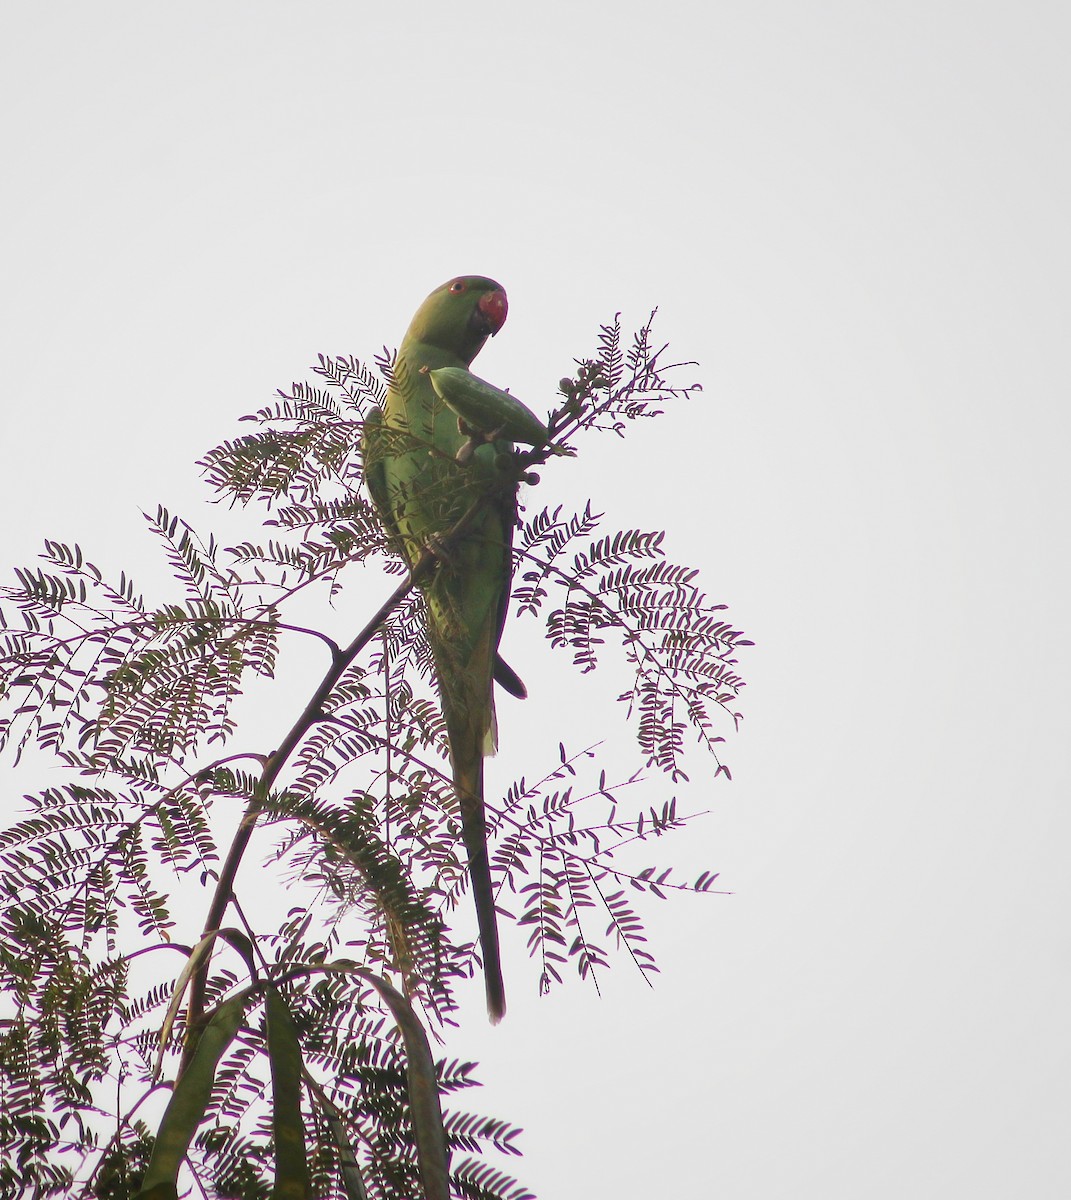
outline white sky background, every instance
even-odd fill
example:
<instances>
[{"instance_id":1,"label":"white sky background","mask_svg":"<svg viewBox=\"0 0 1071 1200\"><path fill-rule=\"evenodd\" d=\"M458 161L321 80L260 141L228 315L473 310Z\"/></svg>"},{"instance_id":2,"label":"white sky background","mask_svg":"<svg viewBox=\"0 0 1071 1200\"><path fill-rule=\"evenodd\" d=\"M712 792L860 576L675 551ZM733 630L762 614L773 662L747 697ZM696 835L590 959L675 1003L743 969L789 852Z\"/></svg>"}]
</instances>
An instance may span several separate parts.
<instances>
[{"instance_id":1,"label":"white sky background","mask_svg":"<svg viewBox=\"0 0 1071 1200\"><path fill-rule=\"evenodd\" d=\"M474 987L471 1020L450 1051L481 1061L482 1104L526 1128L519 1175L543 1197L1042 1197L1066 1195L1069 1104L1067 550L1069 188L1067 18L1049 3L719 4L671 4L412 5L387 16L366 4L7 4L0 25L5 220L0 225L4 565L30 561L45 536L79 541L99 562L160 578L139 513L160 503L235 540L258 532L205 503L192 462L324 351L368 355L398 340L422 296L455 272L489 273L508 288L511 318L476 370L546 409L558 378L618 308L633 325L659 304L661 332L680 356L698 359L705 392L650 431L545 475L532 503L591 493L613 522L668 528L670 556L691 563L757 645L743 656L745 726L725 747L735 780L707 787L699 755L681 806L713 813L650 858L718 868L732 896L687 900L651 911L652 944L664 973L651 991L621 962L598 998L577 981L539 1002L520 933L507 934L508 1020L489 1031ZM575 745L619 724L610 674L579 684L521 622L506 632L507 656L530 683L529 705L501 704L500 783L547 761L564 732ZM370 580L367 611L385 590Z\"/></svg>"}]
</instances>

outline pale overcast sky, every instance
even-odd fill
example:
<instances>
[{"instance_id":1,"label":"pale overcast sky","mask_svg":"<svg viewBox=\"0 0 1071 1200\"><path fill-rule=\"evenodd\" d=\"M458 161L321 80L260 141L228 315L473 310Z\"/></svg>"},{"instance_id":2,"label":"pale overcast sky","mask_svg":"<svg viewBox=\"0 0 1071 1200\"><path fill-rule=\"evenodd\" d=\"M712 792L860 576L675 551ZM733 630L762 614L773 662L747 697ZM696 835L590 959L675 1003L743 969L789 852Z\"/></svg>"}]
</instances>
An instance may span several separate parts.
<instances>
[{"instance_id":1,"label":"pale overcast sky","mask_svg":"<svg viewBox=\"0 0 1071 1200\"><path fill-rule=\"evenodd\" d=\"M544 1198L716 1196L722 1200L1058 1197L1069 1194L1068 752L1068 285L1071 269L1067 14L1053 3L576 3L6 4L0 22L5 221L0 223L4 566L30 560L45 535L79 541L103 563L159 573L138 512L163 502L199 526L242 537L242 519L207 507L193 461L323 352L364 355L397 343L422 296L453 273L489 273L509 291L510 319L477 368L536 408L549 408L557 380L617 309L633 324L658 304L661 332L680 356L697 359L705 391L650 432L544 473L539 501L588 495L618 523L667 528L670 556L701 567L704 584L757 643L743 658L745 724L724 749L734 780L711 782L698 755L681 806L712 814L662 850L661 859L715 867L731 894L660 906L651 913L652 945L663 971L653 991L620 962L598 998L578 981L541 1002L521 931L505 932L511 1013L496 1030L483 1025L480 991L450 1053L480 1060L484 1106L526 1128L518 1174ZM531 701L501 706L500 783L553 757L565 723L574 741L620 727L612 677L575 680L522 621L506 632L507 657L529 681Z\"/></svg>"}]
</instances>

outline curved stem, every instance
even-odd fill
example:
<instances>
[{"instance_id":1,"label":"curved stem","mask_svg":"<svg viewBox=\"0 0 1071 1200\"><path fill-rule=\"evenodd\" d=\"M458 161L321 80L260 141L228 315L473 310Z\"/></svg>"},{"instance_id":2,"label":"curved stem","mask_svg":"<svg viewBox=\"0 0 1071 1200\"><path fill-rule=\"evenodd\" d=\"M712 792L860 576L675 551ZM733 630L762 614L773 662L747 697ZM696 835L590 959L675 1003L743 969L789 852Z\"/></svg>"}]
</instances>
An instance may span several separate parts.
<instances>
[{"instance_id":1,"label":"curved stem","mask_svg":"<svg viewBox=\"0 0 1071 1200\"><path fill-rule=\"evenodd\" d=\"M308 732L323 717L323 705L344 673L376 633L382 623L412 588L426 578L439 560L431 550L424 550L404 581L400 583L348 646L333 654L331 666L302 712L278 748L268 755L254 797L249 803L233 837L229 851L221 869L205 922L203 936L219 928L232 898L233 885L256 824L267 797L287 762ZM210 966L209 953L191 980L185 1047L180 1072L188 1064L204 1023L206 991ZM488 499L482 496L475 500L441 540L448 545L468 528Z\"/></svg>"}]
</instances>

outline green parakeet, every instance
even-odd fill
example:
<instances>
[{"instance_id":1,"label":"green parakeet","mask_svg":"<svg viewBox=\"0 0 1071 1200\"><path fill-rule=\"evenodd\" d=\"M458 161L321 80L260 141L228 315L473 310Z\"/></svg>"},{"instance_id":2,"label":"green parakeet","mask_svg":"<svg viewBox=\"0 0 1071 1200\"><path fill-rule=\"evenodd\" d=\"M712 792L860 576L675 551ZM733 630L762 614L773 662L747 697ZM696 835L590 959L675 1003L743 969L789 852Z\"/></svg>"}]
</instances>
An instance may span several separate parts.
<instances>
[{"instance_id":1,"label":"green parakeet","mask_svg":"<svg viewBox=\"0 0 1071 1200\"><path fill-rule=\"evenodd\" d=\"M501 454L511 448L509 443L482 444L459 463L454 456L469 439L459 431L458 419L436 393L428 372L445 367L467 369L486 340L500 330L508 312L505 292L495 281L479 276L461 276L435 289L418 309L401 344L383 412L373 414L365 428L365 476L382 521L413 567L429 546L441 553L440 561L425 588L428 638L434 657L478 921L489 1015L496 1023L506 1011L497 926L486 842L483 758L494 750L495 726L492 680L522 698L524 685L497 654L510 591L512 539L516 516L516 480L502 468ZM439 541L479 497L483 505L460 539L440 547Z\"/></svg>"}]
</instances>

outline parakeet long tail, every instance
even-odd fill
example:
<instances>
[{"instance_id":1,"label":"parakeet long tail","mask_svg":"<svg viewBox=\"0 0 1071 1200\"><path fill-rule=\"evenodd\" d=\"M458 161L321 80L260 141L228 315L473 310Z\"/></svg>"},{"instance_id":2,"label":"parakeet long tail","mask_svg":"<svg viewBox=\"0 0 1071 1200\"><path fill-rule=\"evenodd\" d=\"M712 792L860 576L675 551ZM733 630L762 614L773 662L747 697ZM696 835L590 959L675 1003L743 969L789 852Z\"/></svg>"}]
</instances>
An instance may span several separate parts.
<instances>
[{"instance_id":1,"label":"parakeet long tail","mask_svg":"<svg viewBox=\"0 0 1071 1200\"><path fill-rule=\"evenodd\" d=\"M459 801L463 836L476 909L483 962L488 1013L492 1022L499 1023L506 1009L503 977L500 956L497 917L487 849L483 789L483 745L463 749L454 743L452 747L454 782Z\"/></svg>"}]
</instances>

